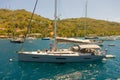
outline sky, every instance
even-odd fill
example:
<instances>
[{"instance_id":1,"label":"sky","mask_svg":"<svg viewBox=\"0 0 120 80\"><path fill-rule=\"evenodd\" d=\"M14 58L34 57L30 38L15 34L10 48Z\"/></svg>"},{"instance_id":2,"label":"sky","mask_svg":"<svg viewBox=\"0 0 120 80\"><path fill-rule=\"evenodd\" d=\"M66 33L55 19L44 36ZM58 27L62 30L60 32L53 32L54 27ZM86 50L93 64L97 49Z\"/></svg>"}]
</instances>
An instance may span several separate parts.
<instances>
[{"instance_id":1,"label":"sky","mask_svg":"<svg viewBox=\"0 0 120 80\"><path fill-rule=\"evenodd\" d=\"M111 21L120 22L120 0L88 0L87 9L87 17L96 19L105 20ZM85 17L85 11L86 13L85 8L86 0L57 0L57 16L62 19L71 18L76 18ZM35 3L36 0L0 0L0 8L5 8L14 10L19 9L24 9L28 11L32 12L34 7ZM54 19L54 0L38 0L37 6L35 12L37 14L42 16L46 18L53 19Z\"/></svg>"}]
</instances>

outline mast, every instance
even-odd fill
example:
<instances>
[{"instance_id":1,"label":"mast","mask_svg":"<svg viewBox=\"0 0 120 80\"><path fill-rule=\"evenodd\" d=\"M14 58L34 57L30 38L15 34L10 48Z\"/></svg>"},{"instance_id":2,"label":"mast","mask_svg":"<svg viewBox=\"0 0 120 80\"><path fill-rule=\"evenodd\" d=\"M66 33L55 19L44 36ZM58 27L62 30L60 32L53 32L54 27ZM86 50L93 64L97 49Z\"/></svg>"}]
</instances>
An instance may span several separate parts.
<instances>
[{"instance_id":1,"label":"mast","mask_svg":"<svg viewBox=\"0 0 120 80\"><path fill-rule=\"evenodd\" d=\"M87 34L87 9L88 1L86 0L85 4L86 2L85 7L85 21L84 34L84 38Z\"/></svg>"},{"instance_id":2,"label":"mast","mask_svg":"<svg viewBox=\"0 0 120 80\"><path fill-rule=\"evenodd\" d=\"M54 19L54 47L56 51L56 31L57 19L57 0L55 0L55 6Z\"/></svg>"}]
</instances>

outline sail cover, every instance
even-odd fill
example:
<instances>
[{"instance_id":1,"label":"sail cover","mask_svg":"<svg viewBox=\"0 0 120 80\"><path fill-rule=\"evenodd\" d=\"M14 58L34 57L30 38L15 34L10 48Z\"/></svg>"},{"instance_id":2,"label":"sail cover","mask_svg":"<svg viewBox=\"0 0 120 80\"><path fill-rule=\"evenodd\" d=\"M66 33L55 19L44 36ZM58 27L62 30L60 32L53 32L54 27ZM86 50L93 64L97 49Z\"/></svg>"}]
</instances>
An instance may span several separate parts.
<instances>
[{"instance_id":1,"label":"sail cover","mask_svg":"<svg viewBox=\"0 0 120 80\"><path fill-rule=\"evenodd\" d=\"M89 40L84 40L73 38L67 38L57 37L56 40L58 42L67 42L80 43L91 43L91 41Z\"/></svg>"}]
</instances>

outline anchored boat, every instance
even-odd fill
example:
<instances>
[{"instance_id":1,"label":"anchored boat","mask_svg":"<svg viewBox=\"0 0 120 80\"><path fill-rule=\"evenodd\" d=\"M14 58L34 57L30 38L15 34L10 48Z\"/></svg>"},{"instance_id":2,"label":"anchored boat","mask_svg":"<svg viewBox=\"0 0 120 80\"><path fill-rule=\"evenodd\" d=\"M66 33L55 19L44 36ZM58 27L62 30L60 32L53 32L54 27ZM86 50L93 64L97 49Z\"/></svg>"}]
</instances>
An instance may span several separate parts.
<instances>
[{"instance_id":1,"label":"anchored boat","mask_svg":"<svg viewBox=\"0 0 120 80\"><path fill-rule=\"evenodd\" d=\"M90 41L74 39L75 38L57 38L56 35L56 27L57 15L56 17L57 10L56 12L57 8L56 9L57 5L57 0L55 0L55 13L54 28L54 44L53 48L52 46L50 50L46 50L40 51L42 50L30 51L22 51L22 50L18 52L18 57L19 61L28 61L43 62L59 62L57 63L62 62L83 62L94 61L103 60L101 59L105 58L105 52L101 52L100 49L100 47L99 46L95 44L91 44ZM67 49L59 49L56 47L57 43L58 42L69 42L74 43L76 44Z\"/></svg>"}]
</instances>

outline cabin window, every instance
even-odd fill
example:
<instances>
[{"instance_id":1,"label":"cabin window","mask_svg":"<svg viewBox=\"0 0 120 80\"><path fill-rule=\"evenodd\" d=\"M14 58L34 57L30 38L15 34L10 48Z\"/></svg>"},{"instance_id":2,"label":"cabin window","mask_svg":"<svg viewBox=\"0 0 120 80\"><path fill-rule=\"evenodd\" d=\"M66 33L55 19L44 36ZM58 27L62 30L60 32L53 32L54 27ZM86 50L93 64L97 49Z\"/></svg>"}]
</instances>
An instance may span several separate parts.
<instances>
[{"instance_id":1,"label":"cabin window","mask_svg":"<svg viewBox=\"0 0 120 80\"><path fill-rule=\"evenodd\" d=\"M67 58L55 58L58 59L65 60Z\"/></svg>"},{"instance_id":2,"label":"cabin window","mask_svg":"<svg viewBox=\"0 0 120 80\"><path fill-rule=\"evenodd\" d=\"M38 57L31 57L34 58L40 58Z\"/></svg>"},{"instance_id":3,"label":"cabin window","mask_svg":"<svg viewBox=\"0 0 120 80\"><path fill-rule=\"evenodd\" d=\"M83 58L86 59L92 59L90 58Z\"/></svg>"}]
</instances>

